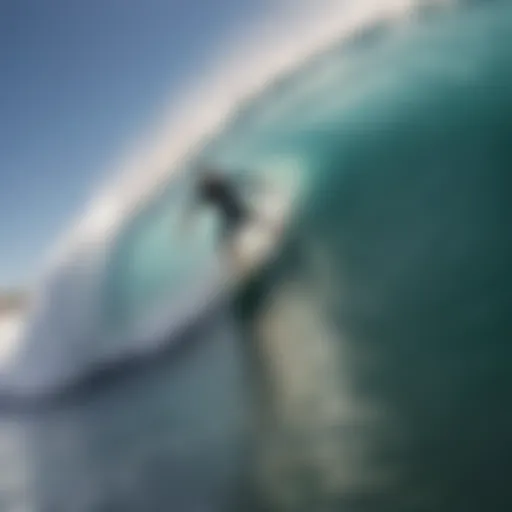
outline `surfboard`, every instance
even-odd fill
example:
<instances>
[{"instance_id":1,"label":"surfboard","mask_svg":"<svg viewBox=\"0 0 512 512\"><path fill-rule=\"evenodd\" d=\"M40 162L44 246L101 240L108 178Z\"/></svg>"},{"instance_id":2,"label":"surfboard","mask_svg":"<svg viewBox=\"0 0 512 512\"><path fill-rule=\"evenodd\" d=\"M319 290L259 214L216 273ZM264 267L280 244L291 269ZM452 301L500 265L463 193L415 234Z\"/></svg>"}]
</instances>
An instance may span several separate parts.
<instances>
[{"instance_id":1,"label":"surfboard","mask_svg":"<svg viewBox=\"0 0 512 512\"><path fill-rule=\"evenodd\" d=\"M230 243L230 251L233 257L228 259L225 270L229 273L229 281L238 287L253 276L257 271L278 253L283 234L291 216L293 203L290 191L275 189L270 192L263 193L253 201L253 217L239 231Z\"/></svg>"}]
</instances>

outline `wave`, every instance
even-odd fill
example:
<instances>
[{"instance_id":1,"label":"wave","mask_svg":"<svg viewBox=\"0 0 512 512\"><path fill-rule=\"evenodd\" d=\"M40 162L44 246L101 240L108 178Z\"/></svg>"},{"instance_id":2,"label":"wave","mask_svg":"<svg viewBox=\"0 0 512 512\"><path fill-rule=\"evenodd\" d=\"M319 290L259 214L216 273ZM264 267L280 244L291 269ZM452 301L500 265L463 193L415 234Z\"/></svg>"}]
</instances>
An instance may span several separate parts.
<instances>
[{"instance_id":1,"label":"wave","mask_svg":"<svg viewBox=\"0 0 512 512\"><path fill-rule=\"evenodd\" d=\"M334 184L338 178L321 163L339 146L340 134L346 134L345 144L354 141L371 108L383 109L399 88L405 86L421 96L421 88L403 79L403 69L397 63L407 50L407 38L419 33L417 47L428 47L433 41L421 42L422 22L410 20L412 2L367 2L346 21L330 28L317 42L279 63L289 73L292 60L297 70L289 79L282 79L258 96L227 124L226 117L216 118L216 134L204 139L208 144L187 144L189 151L162 154L157 151L147 164L155 170L148 178L131 171L125 181L113 183L94 203L91 213L64 240L43 279L14 348L1 362L0 389L1 393L30 396L51 393L87 374L99 366L152 352L180 338L171 336L197 321L208 304L214 304L218 283L212 262L214 232L207 219L202 231L186 246L172 242L169 225L179 217L180 202L175 197L187 187L187 170L197 158L208 158L230 168L253 168L266 172L295 175L305 188L305 204L311 208L327 180ZM384 38L360 37L364 26L371 32L383 19L394 20ZM305 57L335 38L343 40L335 48L300 67ZM345 53L351 35L361 38L361 50ZM253 85L268 82L269 73L277 74L271 67L262 71ZM468 60L464 52L461 66ZM405 34L394 28L405 27ZM413 53L405 65L415 59ZM391 77L385 63L393 70ZM360 111L365 102L370 107Z\"/></svg>"}]
</instances>

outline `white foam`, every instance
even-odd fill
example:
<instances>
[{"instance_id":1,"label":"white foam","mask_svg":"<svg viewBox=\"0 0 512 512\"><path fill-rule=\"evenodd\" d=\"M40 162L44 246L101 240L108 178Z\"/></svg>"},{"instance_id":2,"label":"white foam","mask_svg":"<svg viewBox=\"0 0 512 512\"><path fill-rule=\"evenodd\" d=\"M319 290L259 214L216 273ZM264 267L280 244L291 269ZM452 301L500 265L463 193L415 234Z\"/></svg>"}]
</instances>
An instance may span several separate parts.
<instances>
[{"instance_id":1,"label":"white foam","mask_svg":"<svg viewBox=\"0 0 512 512\"><path fill-rule=\"evenodd\" d=\"M4 360L12 356L13 351L16 349L16 342L20 335L23 327L22 316L21 312L8 312L0 315L0 359Z\"/></svg>"}]
</instances>

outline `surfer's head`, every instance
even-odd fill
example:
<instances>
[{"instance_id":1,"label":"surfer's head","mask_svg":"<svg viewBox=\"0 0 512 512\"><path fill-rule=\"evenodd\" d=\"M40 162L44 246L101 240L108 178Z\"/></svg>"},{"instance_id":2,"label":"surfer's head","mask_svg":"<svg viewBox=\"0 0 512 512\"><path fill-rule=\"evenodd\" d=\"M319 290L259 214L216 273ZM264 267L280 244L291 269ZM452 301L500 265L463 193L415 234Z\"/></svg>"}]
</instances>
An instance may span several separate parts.
<instances>
[{"instance_id":1,"label":"surfer's head","mask_svg":"<svg viewBox=\"0 0 512 512\"><path fill-rule=\"evenodd\" d=\"M199 177L199 185L203 187L208 187L214 184L216 184L226 181L222 173L214 168L210 167L201 167Z\"/></svg>"}]
</instances>

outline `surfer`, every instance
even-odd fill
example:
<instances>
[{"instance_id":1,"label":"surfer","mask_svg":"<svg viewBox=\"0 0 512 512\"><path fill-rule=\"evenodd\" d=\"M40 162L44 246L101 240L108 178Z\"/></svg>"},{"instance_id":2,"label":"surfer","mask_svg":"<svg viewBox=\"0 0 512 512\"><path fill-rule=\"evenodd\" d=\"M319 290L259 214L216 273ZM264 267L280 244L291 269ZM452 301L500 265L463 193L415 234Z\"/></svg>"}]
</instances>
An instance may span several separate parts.
<instances>
[{"instance_id":1,"label":"surfer","mask_svg":"<svg viewBox=\"0 0 512 512\"><path fill-rule=\"evenodd\" d=\"M235 182L227 177L218 172L212 170L208 170L200 175L197 186L198 202L215 208L221 216L222 226L222 240L225 241L231 238L245 222L247 222L251 216L248 205L242 197L242 192Z\"/></svg>"},{"instance_id":2,"label":"surfer","mask_svg":"<svg viewBox=\"0 0 512 512\"><path fill-rule=\"evenodd\" d=\"M197 206L205 205L216 210L220 217L221 223L221 230L220 243L223 248L227 249L229 261L236 265L237 258L236 243L236 237L244 226L250 222L267 223L264 219L250 208L248 200L243 195L247 192L262 191L262 183L251 176L246 175L240 176L230 176L211 168L201 168L200 172L194 185L194 196L193 203Z\"/></svg>"}]
</instances>

